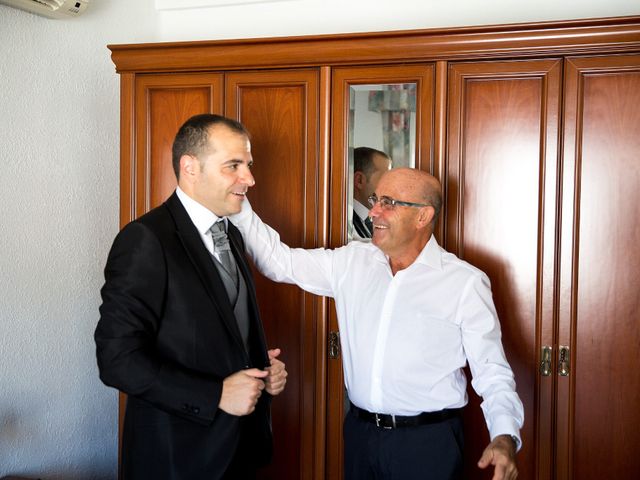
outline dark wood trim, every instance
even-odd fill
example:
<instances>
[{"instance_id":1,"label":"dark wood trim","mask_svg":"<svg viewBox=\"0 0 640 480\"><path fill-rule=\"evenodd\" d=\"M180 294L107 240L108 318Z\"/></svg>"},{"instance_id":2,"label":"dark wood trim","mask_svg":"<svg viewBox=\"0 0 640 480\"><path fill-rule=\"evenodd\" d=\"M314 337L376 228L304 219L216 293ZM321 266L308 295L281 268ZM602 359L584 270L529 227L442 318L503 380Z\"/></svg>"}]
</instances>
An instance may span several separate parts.
<instances>
[{"instance_id":1,"label":"dark wood trim","mask_svg":"<svg viewBox=\"0 0 640 480\"><path fill-rule=\"evenodd\" d=\"M135 149L134 126L135 113L134 108L135 74L125 73L120 76L120 199L119 222L121 228L135 218ZM118 399L118 467L120 477L122 442L122 436L126 403L126 394L119 392Z\"/></svg>"},{"instance_id":2,"label":"dark wood trim","mask_svg":"<svg viewBox=\"0 0 640 480\"><path fill-rule=\"evenodd\" d=\"M199 71L215 69L227 70L270 67L275 68L321 65L400 63L416 61L454 60L493 58L593 54L604 51L610 54L640 50L640 16L613 18L471 27L350 34L305 36L257 39L109 45L118 73L130 72Z\"/></svg>"},{"instance_id":3,"label":"dark wood trim","mask_svg":"<svg viewBox=\"0 0 640 480\"><path fill-rule=\"evenodd\" d=\"M435 67L435 74L434 83L435 87L434 110L434 116L433 123L434 127L433 150L433 169L432 174L441 181L442 188L446 189L446 183L444 177L446 166L447 123L447 86L448 64L446 61L437 61ZM434 233L440 245L444 245L444 228L443 215L441 214L436 226ZM444 191L442 195L447 195Z\"/></svg>"},{"instance_id":4,"label":"dark wood trim","mask_svg":"<svg viewBox=\"0 0 640 480\"><path fill-rule=\"evenodd\" d=\"M318 202L316 208L317 222L317 230L316 247L328 246L329 242L329 225L330 219L329 200L330 178L329 174L330 168L331 127L330 123L331 101L331 68L321 66L319 74L319 112L318 147L317 196ZM329 307L327 298L323 297L316 302L318 310L315 316L318 320L316 327L316 358L315 429L316 433L314 453L314 479L326 478L327 420L327 380L328 376L327 353L327 342L329 327Z\"/></svg>"},{"instance_id":5,"label":"dark wood trim","mask_svg":"<svg viewBox=\"0 0 640 480\"><path fill-rule=\"evenodd\" d=\"M121 160L120 167L120 217L119 219L121 228L135 218L135 152L134 124L135 118L134 103L135 81L135 74L125 73L120 77L120 156Z\"/></svg>"},{"instance_id":6,"label":"dark wood trim","mask_svg":"<svg viewBox=\"0 0 640 480\"><path fill-rule=\"evenodd\" d=\"M564 99L563 150L561 168L562 195L561 200L560 252L572 252L560 256L558 279L557 345L569 345L573 353L575 345L571 343L572 337L572 328L577 316L577 274L579 238L580 174L580 139L582 132L582 71L569 58L564 61L565 76ZM574 402L573 396L575 391L574 374L567 377L557 377L556 390L556 413L559 418L565 420L556 422L555 435L556 479L561 480L570 480L572 468L572 441L573 417L572 406ZM556 370L558 365L558 353L556 348L554 355Z\"/></svg>"}]
</instances>

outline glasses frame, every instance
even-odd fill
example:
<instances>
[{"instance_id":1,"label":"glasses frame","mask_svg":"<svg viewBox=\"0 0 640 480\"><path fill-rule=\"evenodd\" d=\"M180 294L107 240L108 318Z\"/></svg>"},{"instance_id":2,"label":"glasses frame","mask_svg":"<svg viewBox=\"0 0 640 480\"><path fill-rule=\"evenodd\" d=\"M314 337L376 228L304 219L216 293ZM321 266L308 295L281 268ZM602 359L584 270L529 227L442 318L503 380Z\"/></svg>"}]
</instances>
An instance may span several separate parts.
<instances>
[{"instance_id":1,"label":"glasses frame","mask_svg":"<svg viewBox=\"0 0 640 480\"><path fill-rule=\"evenodd\" d=\"M397 200L387 196L381 196L379 199L375 193L367 198L370 207L372 208L378 203L380 203L382 209L393 209L396 205L419 208L425 207L432 206L431 204L425 204L405 201Z\"/></svg>"}]
</instances>

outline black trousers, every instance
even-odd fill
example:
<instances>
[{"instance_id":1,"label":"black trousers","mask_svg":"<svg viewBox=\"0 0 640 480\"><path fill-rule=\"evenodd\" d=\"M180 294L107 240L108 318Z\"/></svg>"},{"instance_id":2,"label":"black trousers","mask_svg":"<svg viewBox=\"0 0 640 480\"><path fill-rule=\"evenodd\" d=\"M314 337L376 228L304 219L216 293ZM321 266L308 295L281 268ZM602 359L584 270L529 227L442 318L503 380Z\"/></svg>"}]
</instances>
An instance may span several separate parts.
<instances>
[{"instance_id":1,"label":"black trousers","mask_svg":"<svg viewBox=\"0 0 640 480\"><path fill-rule=\"evenodd\" d=\"M241 430L239 443L235 453L221 480L255 480L257 473L257 467L255 462L256 452L252 451L251 443L249 440L251 433L247 431L246 417L240 418L240 426Z\"/></svg>"},{"instance_id":2,"label":"black trousers","mask_svg":"<svg viewBox=\"0 0 640 480\"><path fill-rule=\"evenodd\" d=\"M343 428L344 444L344 480L457 480L462 478L463 431L461 418L454 418L433 424L389 429L379 428L374 424L358 418L351 412L346 415Z\"/></svg>"},{"instance_id":3,"label":"black trousers","mask_svg":"<svg viewBox=\"0 0 640 480\"><path fill-rule=\"evenodd\" d=\"M256 467L252 464L251 459L236 455L221 480L255 480L257 471Z\"/></svg>"}]
</instances>

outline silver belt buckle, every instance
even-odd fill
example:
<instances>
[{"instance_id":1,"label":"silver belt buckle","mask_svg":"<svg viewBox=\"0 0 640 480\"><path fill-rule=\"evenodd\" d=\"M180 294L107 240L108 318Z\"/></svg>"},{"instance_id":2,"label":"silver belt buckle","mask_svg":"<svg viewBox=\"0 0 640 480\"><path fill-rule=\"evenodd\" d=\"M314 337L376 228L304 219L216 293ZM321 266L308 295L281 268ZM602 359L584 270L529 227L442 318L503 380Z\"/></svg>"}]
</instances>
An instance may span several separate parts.
<instances>
[{"instance_id":1,"label":"silver belt buckle","mask_svg":"<svg viewBox=\"0 0 640 480\"><path fill-rule=\"evenodd\" d=\"M392 420L392 426L390 427L386 426L382 426L382 428L387 429L391 429L396 428L396 426L395 415L390 415ZM379 428L381 427L380 422L380 418L378 413L374 413L375 417L376 426Z\"/></svg>"}]
</instances>

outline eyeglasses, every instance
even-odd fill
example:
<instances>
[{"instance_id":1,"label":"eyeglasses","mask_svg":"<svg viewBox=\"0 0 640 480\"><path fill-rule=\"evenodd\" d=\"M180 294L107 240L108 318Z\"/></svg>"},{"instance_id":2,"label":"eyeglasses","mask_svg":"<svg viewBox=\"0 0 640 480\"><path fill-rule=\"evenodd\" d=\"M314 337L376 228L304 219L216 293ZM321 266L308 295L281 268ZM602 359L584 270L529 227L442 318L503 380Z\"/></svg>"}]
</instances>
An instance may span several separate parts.
<instances>
[{"instance_id":1,"label":"eyeglasses","mask_svg":"<svg viewBox=\"0 0 640 480\"><path fill-rule=\"evenodd\" d=\"M372 209L378 202L379 202L382 209L389 210L394 209L396 205L421 208L421 207L432 206L429 204L425 204L412 202L402 201L391 198L387 196L383 196L379 198L374 194L368 197L368 202Z\"/></svg>"}]
</instances>

